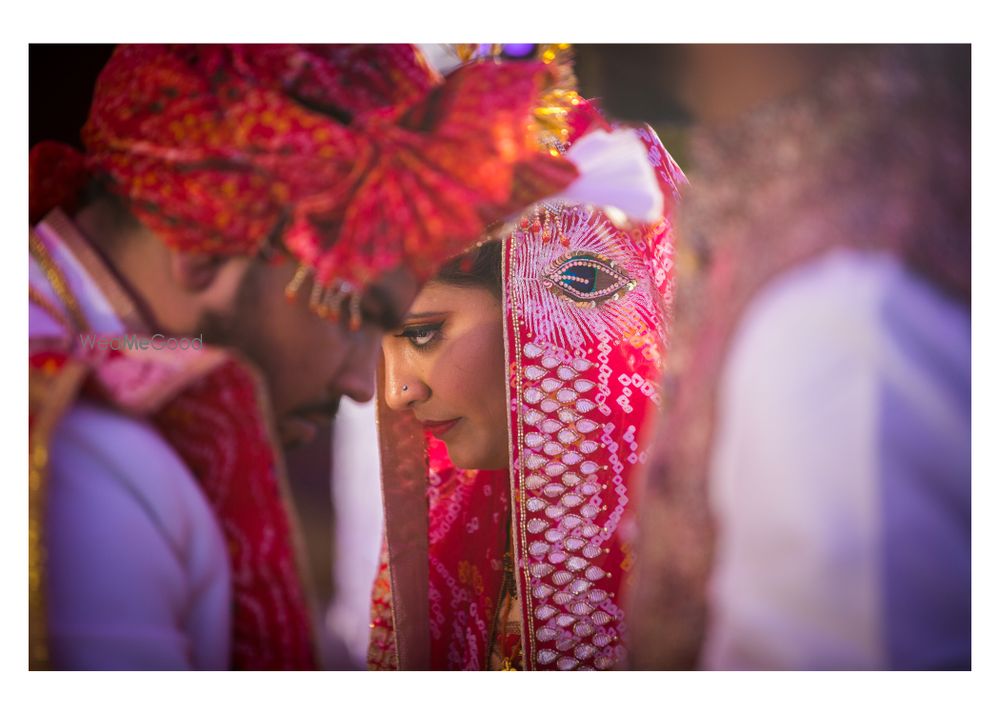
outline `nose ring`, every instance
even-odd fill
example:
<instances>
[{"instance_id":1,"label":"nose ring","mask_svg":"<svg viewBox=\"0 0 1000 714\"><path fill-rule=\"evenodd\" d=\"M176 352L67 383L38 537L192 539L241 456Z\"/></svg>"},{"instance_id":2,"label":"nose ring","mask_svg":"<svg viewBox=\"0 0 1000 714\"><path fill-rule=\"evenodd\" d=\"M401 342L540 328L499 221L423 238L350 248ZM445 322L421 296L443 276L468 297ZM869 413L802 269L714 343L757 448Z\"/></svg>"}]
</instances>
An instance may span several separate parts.
<instances>
[{"instance_id":1,"label":"nose ring","mask_svg":"<svg viewBox=\"0 0 1000 714\"><path fill-rule=\"evenodd\" d=\"M404 392L408 391L408 385L403 384L401 392L402 391Z\"/></svg>"}]
</instances>

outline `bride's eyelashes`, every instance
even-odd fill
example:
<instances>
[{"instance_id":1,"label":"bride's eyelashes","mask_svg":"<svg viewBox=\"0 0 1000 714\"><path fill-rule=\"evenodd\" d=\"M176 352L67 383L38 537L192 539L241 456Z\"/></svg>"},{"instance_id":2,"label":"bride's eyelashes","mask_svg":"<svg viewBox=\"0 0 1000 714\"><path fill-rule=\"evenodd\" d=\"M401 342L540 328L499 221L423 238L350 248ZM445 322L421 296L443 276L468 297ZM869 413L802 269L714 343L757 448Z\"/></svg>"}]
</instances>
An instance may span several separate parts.
<instances>
[{"instance_id":1,"label":"bride's eyelashes","mask_svg":"<svg viewBox=\"0 0 1000 714\"><path fill-rule=\"evenodd\" d=\"M429 349L441 339L443 333L442 329L444 322L439 320L438 322L412 325L407 325L398 333L394 336L407 339L413 348L421 351Z\"/></svg>"}]
</instances>

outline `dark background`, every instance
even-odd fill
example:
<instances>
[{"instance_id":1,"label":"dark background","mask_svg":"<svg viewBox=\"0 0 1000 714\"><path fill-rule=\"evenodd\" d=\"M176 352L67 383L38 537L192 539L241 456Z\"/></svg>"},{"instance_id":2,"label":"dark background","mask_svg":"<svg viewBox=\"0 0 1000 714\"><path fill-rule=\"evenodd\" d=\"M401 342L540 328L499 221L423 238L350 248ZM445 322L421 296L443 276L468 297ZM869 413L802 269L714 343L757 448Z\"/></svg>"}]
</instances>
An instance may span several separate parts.
<instances>
[{"instance_id":1,"label":"dark background","mask_svg":"<svg viewBox=\"0 0 1000 714\"><path fill-rule=\"evenodd\" d=\"M664 77L676 64L677 45L625 45L574 45L575 64L582 96L599 99L605 112L616 119L648 122L661 132L669 134L685 122L683 114L662 87L667 86L658 77ZM86 119L94 84L101 69L112 54L115 45L89 44L69 45L33 44L29 46L29 147L44 139L60 140L80 148L79 131Z\"/></svg>"}]
</instances>

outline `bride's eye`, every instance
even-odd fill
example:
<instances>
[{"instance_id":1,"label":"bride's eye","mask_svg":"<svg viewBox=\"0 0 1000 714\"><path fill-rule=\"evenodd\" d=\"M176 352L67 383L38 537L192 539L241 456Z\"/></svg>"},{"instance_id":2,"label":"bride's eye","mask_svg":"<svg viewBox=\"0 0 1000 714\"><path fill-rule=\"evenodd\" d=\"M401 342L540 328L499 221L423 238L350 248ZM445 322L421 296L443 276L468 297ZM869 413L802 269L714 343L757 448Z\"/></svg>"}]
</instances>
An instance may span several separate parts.
<instances>
[{"instance_id":1,"label":"bride's eye","mask_svg":"<svg viewBox=\"0 0 1000 714\"><path fill-rule=\"evenodd\" d=\"M443 323L435 323L433 324L410 325L403 328L396 336L407 339L414 348L418 349L425 349L435 342L440 336Z\"/></svg>"},{"instance_id":2,"label":"bride's eye","mask_svg":"<svg viewBox=\"0 0 1000 714\"><path fill-rule=\"evenodd\" d=\"M612 262L592 253L576 253L562 259L553 265L543 276L543 284L554 293L580 304L598 304L610 299L614 299L635 288L636 282L632 279Z\"/></svg>"}]
</instances>

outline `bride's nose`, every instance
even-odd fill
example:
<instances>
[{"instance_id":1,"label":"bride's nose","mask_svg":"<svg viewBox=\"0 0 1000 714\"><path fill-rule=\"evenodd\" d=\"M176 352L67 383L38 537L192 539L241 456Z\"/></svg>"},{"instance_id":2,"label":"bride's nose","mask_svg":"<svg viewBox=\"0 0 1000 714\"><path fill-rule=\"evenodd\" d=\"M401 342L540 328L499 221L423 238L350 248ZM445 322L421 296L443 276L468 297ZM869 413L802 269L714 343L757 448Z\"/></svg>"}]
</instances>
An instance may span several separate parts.
<instances>
[{"instance_id":1,"label":"bride's nose","mask_svg":"<svg viewBox=\"0 0 1000 714\"><path fill-rule=\"evenodd\" d=\"M387 353L385 359L385 402L391 409L400 410L410 408L429 397L430 391L427 386L412 369L408 369L405 361L393 358Z\"/></svg>"}]
</instances>

